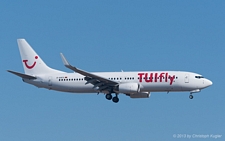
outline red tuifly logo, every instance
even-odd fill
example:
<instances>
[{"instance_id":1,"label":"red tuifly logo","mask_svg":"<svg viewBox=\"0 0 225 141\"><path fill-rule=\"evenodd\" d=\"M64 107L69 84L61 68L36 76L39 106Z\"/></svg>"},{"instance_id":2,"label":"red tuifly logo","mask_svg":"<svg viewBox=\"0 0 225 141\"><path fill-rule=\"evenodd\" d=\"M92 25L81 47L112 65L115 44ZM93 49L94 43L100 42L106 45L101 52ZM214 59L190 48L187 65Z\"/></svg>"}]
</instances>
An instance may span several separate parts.
<instances>
[{"instance_id":1,"label":"red tuifly logo","mask_svg":"<svg viewBox=\"0 0 225 141\"><path fill-rule=\"evenodd\" d=\"M149 83L153 82L157 82L157 81L161 82L165 81L163 82L169 82L171 86L173 84L175 77L175 75L171 75L173 76L169 75L167 72L163 72L161 73L138 73L139 78L139 82L143 82L141 81L145 80L145 82Z\"/></svg>"},{"instance_id":2,"label":"red tuifly logo","mask_svg":"<svg viewBox=\"0 0 225 141\"><path fill-rule=\"evenodd\" d=\"M30 69L34 68L36 64L36 60L33 64L33 65L30 66L27 64L28 60L23 60L24 63L27 68ZM35 59L38 59L38 56L35 56Z\"/></svg>"}]
</instances>

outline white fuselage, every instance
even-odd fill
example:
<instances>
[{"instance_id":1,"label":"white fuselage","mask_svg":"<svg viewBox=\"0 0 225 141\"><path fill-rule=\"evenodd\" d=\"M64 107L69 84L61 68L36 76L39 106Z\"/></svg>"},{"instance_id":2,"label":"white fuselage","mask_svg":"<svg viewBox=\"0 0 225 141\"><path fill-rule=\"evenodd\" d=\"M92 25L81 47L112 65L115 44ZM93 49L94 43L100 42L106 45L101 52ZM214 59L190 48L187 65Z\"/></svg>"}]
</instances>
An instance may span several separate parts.
<instances>
[{"instance_id":1,"label":"white fuselage","mask_svg":"<svg viewBox=\"0 0 225 141\"><path fill-rule=\"evenodd\" d=\"M140 84L140 92L160 92L167 91L165 92L176 91L189 91L200 90L209 86L213 83L206 78L200 77L201 75L194 73L190 72L176 71L139 71L137 72L103 72L93 73L93 74L115 81L120 83L118 84L126 83L130 83L134 82ZM98 92L97 88L93 88L93 84L86 84L87 80L84 80L84 76L78 73L57 73L53 74L36 75L37 79L32 80L26 79L22 79L26 82L34 85L38 87L50 89L58 91L77 93L94 93Z\"/></svg>"}]
</instances>

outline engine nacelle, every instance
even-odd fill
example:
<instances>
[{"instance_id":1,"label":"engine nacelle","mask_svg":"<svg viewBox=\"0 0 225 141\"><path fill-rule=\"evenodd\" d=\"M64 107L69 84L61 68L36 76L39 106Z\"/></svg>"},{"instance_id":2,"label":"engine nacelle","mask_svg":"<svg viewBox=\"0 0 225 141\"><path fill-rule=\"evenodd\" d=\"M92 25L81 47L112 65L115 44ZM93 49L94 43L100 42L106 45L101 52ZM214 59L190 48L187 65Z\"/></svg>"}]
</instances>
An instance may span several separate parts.
<instances>
[{"instance_id":1,"label":"engine nacelle","mask_svg":"<svg viewBox=\"0 0 225 141\"><path fill-rule=\"evenodd\" d=\"M138 93L140 88L139 89L139 84L137 83L123 83L121 84L120 84L118 88L119 88L118 91L119 89L119 93L132 94Z\"/></svg>"},{"instance_id":2,"label":"engine nacelle","mask_svg":"<svg viewBox=\"0 0 225 141\"><path fill-rule=\"evenodd\" d=\"M141 93L131 94L129 95L131 99L132 98L149 98L150 96L150 92L139 92Z\"/></svg>"}]
</instances>

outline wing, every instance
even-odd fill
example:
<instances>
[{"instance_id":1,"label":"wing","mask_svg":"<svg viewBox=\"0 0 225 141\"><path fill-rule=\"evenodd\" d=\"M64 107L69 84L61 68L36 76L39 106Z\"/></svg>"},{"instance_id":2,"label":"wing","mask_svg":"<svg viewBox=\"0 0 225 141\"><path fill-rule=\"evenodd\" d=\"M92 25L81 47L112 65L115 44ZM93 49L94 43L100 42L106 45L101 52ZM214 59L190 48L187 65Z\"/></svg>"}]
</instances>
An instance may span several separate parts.
<instances>
[{"instance_id":1,"label":"wing","mask_svg":"<svg viewBox=\"0 0 225 141\"><path fill-rule=\"evenodd\" d=\"M89 83L93 85L93 88L99 88L97 89L101 92L104 91L108 91L109 93L113 92L113 88L118 85L118 82L110 80L106 78L96 75L92 73L87 72L83 70L82 70L70 65L69 63L63 55L64 54L60 53L62 60L65 66L70 69L84 76L85 76L85 80L88 81L84 84L89 84Z\"/></svg>"}]
</instances>

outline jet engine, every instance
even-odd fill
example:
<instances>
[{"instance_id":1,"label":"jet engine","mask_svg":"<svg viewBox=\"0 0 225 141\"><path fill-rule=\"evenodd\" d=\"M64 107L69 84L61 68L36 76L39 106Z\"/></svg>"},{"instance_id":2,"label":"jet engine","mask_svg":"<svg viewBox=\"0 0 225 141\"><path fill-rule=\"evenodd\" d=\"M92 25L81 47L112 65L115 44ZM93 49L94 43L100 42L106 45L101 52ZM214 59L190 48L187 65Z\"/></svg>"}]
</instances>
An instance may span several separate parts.
<instances>
[{"instance_id":1,"label":"jet engine","mask_svg":"<svg viewBox=\"0 0 225 141\"><path fill-rule=\"evenodd\" d=\"M138 93L140 91L140 87L138 83L123 83L118 86L119 93L132 94Z\"/></svg>"}]
</instances>

